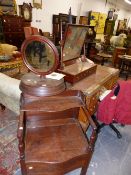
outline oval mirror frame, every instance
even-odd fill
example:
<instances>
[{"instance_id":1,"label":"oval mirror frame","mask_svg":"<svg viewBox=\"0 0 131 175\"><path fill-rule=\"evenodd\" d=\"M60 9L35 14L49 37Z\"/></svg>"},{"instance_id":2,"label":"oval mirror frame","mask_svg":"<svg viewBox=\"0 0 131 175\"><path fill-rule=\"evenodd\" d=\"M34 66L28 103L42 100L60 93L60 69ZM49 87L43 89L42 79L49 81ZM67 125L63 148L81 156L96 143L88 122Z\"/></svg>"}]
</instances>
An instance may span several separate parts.
<instances>
[{"instance_id":1,"label":"oval mirror frame","mask_svg":"<svg viewBox=\"0 0 131 175\"><path fill-rule=\"evenodd\" d=\"M55 71L56 70L59 63L59 55L56 46L47 38L43 36L38 35L34 35L26 39L25 40L22 45L21 50L23 60L27 68L31 71L42 76L47 75ZM45 55L42 56L43 52ZM44 60L45 61L42 61L42 57ZM27 51L28 53L30 55L27 55ZM46 58L46 62L45 59L45 57ZM40 49L42 48L43 50ZM29 60L30 58L30 62ZM38 60L39 58L39 62ZM38 46L40 47L37 47Z\"/></svg>"}]
</instances>

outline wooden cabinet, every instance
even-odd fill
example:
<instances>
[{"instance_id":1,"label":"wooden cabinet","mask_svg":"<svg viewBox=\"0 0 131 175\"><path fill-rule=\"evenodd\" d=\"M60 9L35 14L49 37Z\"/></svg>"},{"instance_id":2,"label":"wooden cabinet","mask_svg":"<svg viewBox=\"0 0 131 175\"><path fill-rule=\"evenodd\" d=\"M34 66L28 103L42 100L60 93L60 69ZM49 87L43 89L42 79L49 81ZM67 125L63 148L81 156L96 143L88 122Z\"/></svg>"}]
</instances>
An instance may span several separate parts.
<instances>
[{"instance_id":1,"label":"wooden cabinet","mask_svg":"<svg viewBox=\"0 0 131 175\"><path fill-rule=\"evenodd\" d=\"M3 28L2 21L0 19L0 42L3 43L4 41Z\"/></svg>"},{"instance_id":2,"label":"wooden cabinet","mask_svg":"<svg viewBox=\"0 0 131 175\"><path fill-rule=\"evenodd\" d=\"M115 20L109 20L107 19L105 23L105 27L104 32L105 35L112 35L114 30L115 22Z\"/></svg>"},{"instance_id":3,"label":"wooden cabinet","mask_svg":"<svg viewBox=\"0 0 131 175\"><path fill-rule=\"evenodd\" d=\"M88 17L86 16L80 16L79 24L88 25Z\"/></svg>"},{"instance_id":4,"label":"wooden cabinet","mask_svg":"<svg viewBox=\"0 0 131 175\"><path fill-rule=\"evenodd\" d=\"M53 15L53 21L52 19L53 27L53 37L55 45L59 45L59 41L61 40L61 34L63 39L64 38L64 34L66 29L67 23L69 23L69 16L70 15L66 14L59 13L59 15ZM76 16L72 16L72 23L75 24L76 22Z\"/></svg>"},{"instance_id":5,"label":"wooden cabinet","mask_svg":"<svg viewBox=\"0 0 131 175\"><path fill-rule=\"evenodd\" d=\"M29 24L25 23L23 18L18 16L10 15L4 15L0 17L0 29L1 27L0 34L0 41L10 44L17 46L20 50L21 46L21 45L25 38L24 33L24 27L26 24L29 25Z\"/></svg>"},{"instance_id":6,"label":"wooden cabinet","mask_svg":"<svg viewBox=\"0 0 131 175\"><path fill-rule=\"evenodd\" d=\"M118 67L120 63L120 60L119 55L124 55L126 52L126 48L122 47L116 47L113 54L113 63L114 67Z\"/></svg>"}]
</instances>

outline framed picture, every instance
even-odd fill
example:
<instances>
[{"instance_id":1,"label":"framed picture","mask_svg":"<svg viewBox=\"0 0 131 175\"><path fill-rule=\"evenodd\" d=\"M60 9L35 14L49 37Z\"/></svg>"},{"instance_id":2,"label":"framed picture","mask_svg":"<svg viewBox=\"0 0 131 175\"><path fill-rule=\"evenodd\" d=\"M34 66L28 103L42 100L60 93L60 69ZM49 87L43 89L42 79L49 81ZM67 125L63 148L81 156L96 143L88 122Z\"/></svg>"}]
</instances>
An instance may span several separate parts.
<instances>
[{"instance_id":1,"label":"framed picture","mask_svg":"<svg viewBox=\"0 0 131 175\"><path fill-rule=\"evenodd\" d=\"M126 24L125 20L119 20L118 22L117 31L120 31L125 29L126 28Z\"/></svg>"},{"instance_id":2,"label":"framed picture","mask_svg":"<svg viewBox=\"0 0 131 175\"><path fill-rule=\"evenodd\" d=\"M38 9L38 8L42 9L42 0L33 0L33 7Z\"/></svg>"}]
</instances>

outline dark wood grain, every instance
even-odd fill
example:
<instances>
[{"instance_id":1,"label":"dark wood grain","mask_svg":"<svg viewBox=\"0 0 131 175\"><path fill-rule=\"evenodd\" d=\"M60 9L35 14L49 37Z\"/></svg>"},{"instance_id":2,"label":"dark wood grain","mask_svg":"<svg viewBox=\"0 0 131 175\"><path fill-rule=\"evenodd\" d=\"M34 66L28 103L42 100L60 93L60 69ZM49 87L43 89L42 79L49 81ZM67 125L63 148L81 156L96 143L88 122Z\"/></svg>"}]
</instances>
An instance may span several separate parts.
<instances>
[{"instance_id":1,"label":"dark wood grain","mask_svg":"<svg viewBox=\"0 0 131 175\"><path fill-rule=\"evenodd\" d=\"M96 137L96 127L88 112L86 107L85 98L84 94L80 91L74 90L68 90L54 96L45 96L41 97L33 96L26 94L22 93L21 100L21 113L19 123L18 133L20 156L20 160L22 172L23 175L63 175L73 170L81 167L81 175L86 175L87 169L93 153ZM87 119L90 124L92 128L92 132L90 138L87 138L79 122L78 117L80 107L84 112L86 116L87 114Z\"/></svg>"}]
</instances>

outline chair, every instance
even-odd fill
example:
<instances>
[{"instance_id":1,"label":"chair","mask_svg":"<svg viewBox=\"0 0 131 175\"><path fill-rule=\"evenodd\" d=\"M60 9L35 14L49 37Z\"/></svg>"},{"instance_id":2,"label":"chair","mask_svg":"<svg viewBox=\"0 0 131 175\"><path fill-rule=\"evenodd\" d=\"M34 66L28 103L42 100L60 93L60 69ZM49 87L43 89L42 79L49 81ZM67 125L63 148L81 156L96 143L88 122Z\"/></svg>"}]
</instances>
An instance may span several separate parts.
<instances>
[{"instance_id":1,"label":"chair","mask_svg":"<svg viewBox=\"0 0 131 175\"><path fill-rule=\"evenodd\" d=\"M127 80L131 73L131 56L127 55L121 57L120 71L120 75L125 74L125 76L126 80Z\"/></svg>"},{"instance_id":2,"label":"chair","mask_svg":"<svg viewBox=\"0 0 131 175\"><path fill-rule=\"evenodd\" d=\"M27 38L31 36L32 35L39 35L39 32L37 28L33 27L24 27L25 38Z\"/></svg>"},{"instance_id":3,"label":"chair","mask_svg":"<svg viewBox=\"0 0 131 175\"><path fill-rule=\"evenodd\" d=\"M124 81L119 81L117 86L107 95L103 98L103 100L99 103L97 113L97 120L103 123L98 127L98 131L103 127L106 125L109 125L116 133L118 138L120 138L122 137L121 133L117 130L113 124L115 121L115 123L119 123L122 125L131 124L131 80L126 81L122 80Z\"/></svg>"},{"instance_id":4,"label":"chair","mask_svg":"<svg viewBox=\"0 0 131 175\"><path fill-rule=\"evenodd\" d=\"M114 68L115 67L119 67L120 61L119 55L124 55L126 52L126 48L122 47L116 47L114 50L113 57L113 61L112 59L113 63Z\"/></svg>"},{"instance_id":5,"label":"chair","mask_svg":"<svg viewBox=\"0 0 131 175\"><path fill-rule=\"evenodd\" d=\"M42 29L39 29L39 33L42 37L43 35L44 37Z\"/></svg>"},{"instance_id":6,"label":"chair","mask_svg":"<svg viewBox=\"0 0 131 175\"><path fill-rule=\"evenodd\" d=\"M64 92L59 95L55 96L38 98L31 98L31 101L25 98L23 100L19 122L18 131L19 144L20 156L21 169L23 175L63 175L73 170L81 167L81 175L86 175L87 169L92 156L93 151L96 138L96 127L92 119L88 117L89 122L93 130L89 140L88 138L87 138L82 129L78 120L79 109L82 108L85 114L88 116L88 112L85 106L85 98L81 92L73 90L69 90Z\"/></svg>"}]
</instances>

